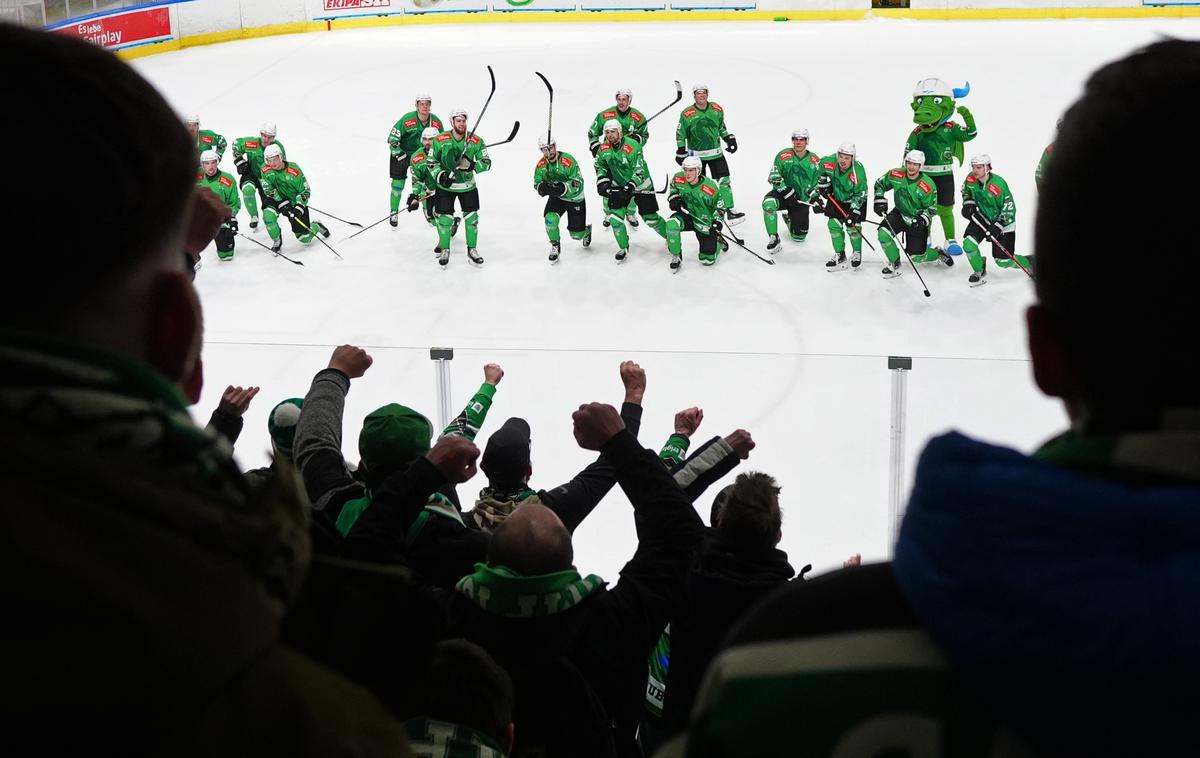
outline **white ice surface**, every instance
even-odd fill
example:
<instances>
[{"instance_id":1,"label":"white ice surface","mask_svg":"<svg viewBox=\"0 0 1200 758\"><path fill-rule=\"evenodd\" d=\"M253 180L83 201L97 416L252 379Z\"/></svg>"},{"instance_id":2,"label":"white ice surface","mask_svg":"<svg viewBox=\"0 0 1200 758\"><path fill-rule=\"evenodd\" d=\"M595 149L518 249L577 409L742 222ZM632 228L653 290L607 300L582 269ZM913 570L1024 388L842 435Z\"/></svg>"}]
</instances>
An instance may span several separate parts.
<instances>
[{"instance_id":1,"label":"white ice surface","mask_svg":"<svg viewBox=\"0 0 1200 758\"><path fill-rule=\"evenodd\" d=\"M531 186L537 138L546 128L546 91L532 71L543 71L555 86L554 129L560 148L580 158L590 186L594 178L585 135L592 118L620 86L634 89L634 104L649 115L671 99L673 79L707 82L742 147L730 160L735 199L748 218L738 231L761 253L766 243L759 207L771 160L797 125L810 128L814 150L827 155L843 140L854 140L871 181L898 162L910 124L909 95L914 82L930 75L973 87L967 99L981 132L967 152L988 152L1014 191L1019 210L1018 249L1030 251L1035 201L1033 170L1058 118L1092 69L1162 35L1199 37L1200 20L753 23L523 24L411 27L316 33L228 43L140 59L135 64L176 106L232 140L273 119L289 154L311 178L314 206L366 224L387 213L387 132L418 92L431 92L437 115L461 104L475 116L487 92L486 63L495 68L499 88L479 132L494 142L521 120L517 141L491 151L496 167L480 177L480 271L467 266L460 231L448 271L439 271L431 251L436 237L416 213L347 241L353 228L328 220L342 262L316 243L305 250L285 228L285 253L306 262L295 267L240 239L235 262L219 263L210 248L196 282L206 311L206 388L195 415L204 421L227 384L261 385L237 449L244 467L267 462L266 414L279 399L302 395L337 343L367 346L376 364L347 397L345 453L354 462L359 422L372 408L396 400L436 416L434 373L427 347L452 345L455 410L475 391L485 361L499 361L507 371L479 444L511 414L532 423L534 486L551 487L565 481L594 457L573 443L570 414L582 401L620 402L619 360L635 358L650 375L641 440L656 449L670 432L673 412L697 404L707 415L696 440L746 427L759 444L744 469L768 471L782 483L785 513L783 546L796 564L828 570L853 551L874 560L888 555L887 490L890 379L885 356L914 355L909 384L908 472L928 437L952 428L1028 451L1064 425L1064 413L1032 386L1021 317L1033 290L1021 271L993 269L988 286L970 290L965 257L952 269L922 267L933 298L925 299L910 267L900 279L881 280L877 255L867 248L859 272L825 273L829 236L820 218L805 245L786 241L772 268L733 248L711 270L697 265L694 242L685 237L685 268L672 277L662 239L645 227L634 233L630 261L617 267L613 237L600 227L599 201L589 185L588 203L596 240L588 251L564 235L562 262L550 268L539 199ZM629 506L618 490L604 501L576 535L577 566L613 580L635 544ZM675 108L653 123L647 156L657 184L673 170ZM459 488L467 501L482 484L481 477ZM697 505L705 520L715 487Z\"/></svg>"}]
</instances>

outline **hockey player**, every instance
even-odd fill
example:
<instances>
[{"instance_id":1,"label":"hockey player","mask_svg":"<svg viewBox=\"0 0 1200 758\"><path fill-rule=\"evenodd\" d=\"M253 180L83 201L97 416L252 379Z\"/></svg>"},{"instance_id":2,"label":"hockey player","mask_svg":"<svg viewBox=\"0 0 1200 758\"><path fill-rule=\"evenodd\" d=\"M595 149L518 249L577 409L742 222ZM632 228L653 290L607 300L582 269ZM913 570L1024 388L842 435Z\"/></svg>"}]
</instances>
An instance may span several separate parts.
<instances>
[{"instance_id":1,"label":"hockey player","mask_svg":"<svg viewBox=\"0 0 1200 758\"><path fill-rule=\"evenodd\" d=\"M417 96L415 103L416 110L404 114L393 126L388 137L390 153L389 168L391 180L389 224L394 228L398 226L398 213L412 156L421 148L423 133L432 127L438 132L443 131L443 123L437 116L431 113L431 99L429 95L422 94Z\"/></svg>"},{"instance_id":2,"label":"hockey player","mask_svg":"<svg viewBox=\"0 0 1200 758\"><path fill-rule=\"evenodd\" d=\"M698 156L686 156L682 163L683 171L674 175L669 189L668 204L673 213L667 223L667 244L671 256L670 267L673 272L677 272L681 265L681 232L694 231L699 244L698 258L703 265L713 265L717 260L718 248L722 251L728 250L728 243L719 233L721 226L721 208L720 188L713 180L703 176L703 162Z\"/></svg>"},{"instance_id":3,"label":"hockey player","mask_svg":"<svg viewBox=\"0 0 1200 758\"><path fill-rule=\"evenodd\" d=\"M693 89L694 104L685 108L681 114L676 134L677 149L675 161L681 165L684 159L690 152L701 158L705 173L716 180L721 190L724 210L730 224L736 224L744 220L745 214L735 210L730 181L730 171L721 146L723 140L730 154L736 153L738 144L735 136L727 130L723 110L719 104L709 101L707 84L694 84Z\"/></svg>"},{"instance_id":4,"label":"hockey player","mask_svg":"<svg viewBox=\"0 0 1200 758\"><path fill-rule=\"evenodd\" d=\"M631 106L632 92L628 89L619 89L615 95L616 104L599 112L588 131L589 149L595 158L604 139L604 126L608 120L615 120L621 124L624 135L639 142L644 148L649 136L645 115ZM626 220L631 227L638 228L635 203L631 198L626 215ZM606 228L610 225L607 216L609 208L607 198L602 198L602 205L606 217L603 224Z\"/></svg>"},{"instance_id":5,"label":"hockey player","mask_svg":"<svg viewBox=\"0 0 1200 758\"><path fill-rule=\"evenodd\" d=\"M295 162L287 162L281 147L276 143L263 148L264 162L261 181L263 190L268 202L264 204L263 216L268 233L272 240L271 250L278 252L282 247L282 237L276 217L281 215L290 219L292 231L300 242L308 245L317 233L329 238L330 233L321 222L310 221L308 203L311 196L311 188L300 167Z\"/></svg>"},{"instance_id":6,"label":"hockey player","mask_svg":"<svg viewBox=\"0 0 1200 758\"><path fill-rule=\"evenodd\" d=\"M962 215L968 222L964 243L965 251L973 271L967 281L972 287L986 283L986 261L979 252L983 239L998 240L1000 245L992 241L992 256L999 267L1008 268L1017 266L1010 253L1028 270L1030 262L1028 257L1015 254L1015 231L1016 211L1015 202L1005 180L992 171L991 158L985 153L971 158L971 173L962 186Z\"/></svg>"},{"instance_id":7,"label":"hockey player","mask_svg":"<svg viewBox=\"0 0 1200 758\"><path fill-rule=\"evenodd\" d=\"M200 130L200 120L198 115L189 115L185 120L185 124L196 143L198 154L210 149L216 152L218 161L222 159L227 148L227 141L224 136L210 130Z\"/></svg>"},{"instance_id":8,"label":"hockey player","mask_svg":"<svg viewBox=\"0 0 1200 758\"><path fill-rule=\"evenodd\" d=\"M834 252L833 257L826 263L827 271L837 271L846 269L846 256L844 250L844 240L848 233L851 246L850 266L855 270L861 265L862 253L862 223L866 217L867 179L863 165L856 161L856 145L852 142L842 142L835 154L822 158L817 186L819 198L816 202L817 209L823 204Z\"/></svg>"},{"instance_id":9,"label":"hockey player","mask_svg":"<svg viewBox=\"0 0 1200 758\"><path fill-rule=\"evenodd\" d=\"M955 107L955 99L965 97L971 88L955 89L941 79L929 78L919 82L913 93L912 107L916 126L907 138L904 155L913 150L920 150L929 162L923 169L936 188L937 212L945 236L947 248L954 256L962 252L955 235L953 162L956 157L961 165L964 150L963 143L975 139L977 132L975 121L969 109L963 106ZM965 123L960 125L951 120L956 110Z\"/></svg>"},{"instance_id":10,"label":"hockey player","mask_svg":"<svg viewBox=\"0 0 1200 758\"><path fill-rule=\"evenodd\" d=\"M543 213L546 231L551 247L549 258L551 264L557 263L561 252L559 223L563 214L567 215L567 229L572 239L581 240L583 247L591 246L591 226L587 223L584 193L584 181L578 164L574 157L567 153L558 151L554 139L542 137L538 142L543 156L536 165L534 173L534 186L539 195L547 198Z\"/></svg>"},{"instance_id":11,"label":"hockey player","mask_svg":"<svg viewBox=\"0 0 1200 758\"><path fill-rule=\"evenodd\" d=\"M239 183L246 209L250 216L250 229L257 229L259 220L256 193L265 206L267 198L262 187L261 178L264 161L264 151L267 146L277 145L285 162L287 153L283 145L276 138L276 125L272 122L264 122L260 128L259 137L245 137L235 140L233 151L234 162L239 175Z\"/></svg>"},{"instance_id":12,"label":"hockey player","mask_svg":"<svg viewBox=\"0 0 1200 758\"><path fill-rule=\"evenodd\" d=\"M413 179L412 188L405 202L407 212L412 212L421 207L427 222L432 226L436 226L433 199L436 181L431 169L433 165L431 158L432 145L441 130L431 126L421 132L420 148L410 155L411 172Z\"/></svg>"},{"instance_id":13,"label":"hockey player","mask_svg":"<svg viewBox=\"0 0 1200 758\"><path fill-rule=\"evenodd\" d=\"M614 260L623 263L628 253L628 233L624 221L632 199L648 226L666 239L666 222L658 213L658 203L641 146L635 139L624 137L621 125L615 119L607 121L604 127L605 139L597 153L595 166L598 179L597 192L609 201L608 220L619 248Z\"/></svg>"},{"instance_id":14,"label":"hockey player","mask_svg":"<svg viewBox=\"0 0 1200 758\"><path fill-rule=\"evenodd\" d=\"M1054 146L1053 142L1044 148L1042 155L1035 169L1035 185L1040 190L1045 171L1050 162ZM1061 127L1063 119L1058 118L1056 129Z\"/></svg>"},{"instance_id":15,"label":"hockey player","mask_svg":"<svg viewBox=\"0 0 1200 758\"><path fill-rule=\"evenodd\" d=\"M490 170L492 163L483 141L476 135L467 135L467 112L460 109L451 112L451 129L438 135L433 142L431 172L436 172L435 193L435 210L439 239L439 263L443 268L448 264L454 225L454 204L456 197L464 218L468 260L474 265L481 266L485 259L477 252L479 196L474 175Z\"/></svg>"},{"instance_id":16,"label":"hockey player","mask_svg":"<svg viewBox=\"0 0 1200 758\"><path fill-rule=\"evenodd\" d=\"M884 219L879 228L878 237L888 261L882 270L885 279L900 275L900 254L896 237L905 232L905 249L915 262L938 259L939 251L927 245L930 224L935 212L935 190L931 180L921 171L926 157L918 150L910 150L906 156L904 167L889 171L874 183L874 211ZM896 207L889 212L885 193L892 190ZM948 265L953 265L947 256Z\"/></svg>"},{"instance_id":17,"label":"hockey player","mask_svg":"<svg viewBox=\"0 0 1200 758\"><path fill-rule=\"evenodd\" d=\"M241 206L238 189L232 175L220 170L219 165L220 156L214 149L208 149L201 153L200 158L201 170L197 177L197 184L214 192L231 209L231 216L219 229L215 239L218 259L222 261L231 261L234 255L235 236L238 231L237 215Z\"/></svg>"},{"instance_id":18,"label":"hockey player","mask_svg":"<svg viewBox=\"0 0 1200 758\"><path fill-rule=\"evenodd\" d=\"M766 230L769 236L767 250L774 254L781 244L778 232L777 212L782 208L793 241L804 242L809 231L809 204L815 196L820 168L820 158L808 149L809 133L807 129L797 129L792 132L792 147L784 149L776 155L768 179L772 189L763 197L762 206Z\"/></svg>"}]
</instances>

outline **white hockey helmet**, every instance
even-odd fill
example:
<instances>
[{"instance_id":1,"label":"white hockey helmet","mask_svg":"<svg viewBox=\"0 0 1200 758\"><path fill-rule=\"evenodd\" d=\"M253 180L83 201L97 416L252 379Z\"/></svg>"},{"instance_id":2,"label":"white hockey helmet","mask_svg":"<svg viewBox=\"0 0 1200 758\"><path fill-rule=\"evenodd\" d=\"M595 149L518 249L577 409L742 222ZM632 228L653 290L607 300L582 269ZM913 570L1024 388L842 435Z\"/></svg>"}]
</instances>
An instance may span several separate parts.
<instances>
[{"instance_id":1,"label":"white hockey helmet","mask_svg":"<svg viewBox=\"0 0 1200 758\"><path fill-rule=\"evenodd\" d=\"M439 131L436 127L430 126L424 129L421 134L421 140L431 140L437 137Z\"/></svg>"},{"instance_id":2,"label":"white hockey helmet","mask_svg":"<svg viewBox=\"0 0 1200 758\"><path fill-rule=\"evenodd\" d=\"M682 169L691 169L702 170L703 166L702 160L698 156L692 155L688 155L682 162Z\"/></svg>"},{"instance_id":3,"label":"white hockey helmet","mask_svg":"<svg viewBox=\"0 0 1200 758\"><path fill-rule=\"evenodd\" d=\"M200 125L200 120L199 116L194 114L190 114L185 117L184 121L185 125Z\"/></svg>"},{"instance_id":4,"label":"white hockey helmet","mask_svg":"<svg viewBox=\"0 0 1200 758\"><path fill-rule=\"evenodd\" d=\"M837 151L840 154L845 154L853 157L856 156L856 147L855 143L849 141L845 141L839 144Z\"/></svg>"},{"instance_id":5,"label":"white hockey helmet","mask_svg":"<svg viewBox=\"0 0 1200 758\"><path fill-rule=\"evenodd\" d=\"M938 96L950 98L953 97L953 91L950 85L945 81L935 78L927 78L918 82L913 92L913 97L928 96Z\"/></svg>"},{"instance_id":6,"label":"white hockey helmet","mask_svg":"<svg viewBox=\"0 0 1200 758\"><path fill-rule=\"evenodd\" d=\"M432 100L431 96L423 93L424 94L418 94L415 99L414 104L418 104L422 102L430 103L431 105Z\"/></svg>"},{"instance_id":7,"label":"white hockey helmet","mask_svg":"<svg viewBox=\"0 0 1200 758\"><path fill-rule=\"evenodd\" d=\"M277 134L277 128L275 122L263 122L260 128L260 134L275 137Z\"/></svg>"},{"instance_id":8,"label":"white hockey helmet","mask_svg":"<svg viewBox=\"0 0 1200 758\"><path fill-rule=\"evenodd\" d=\"M451 110L449 114L449 118L452 123L456 117L461 116L467 118L468 115L466 110L460 107L458 107Z\"/></svg>"},{"instance_id":9,"label":"white hockey helmet","mask_svg":"<svg viewBox=\"0 0 1200 758\"><path fill-rule=\"evenodd\" d=\"M792 131L791 137L793 140L797 139L801 139L809 140L810 136L809 131L805 128L797 128Z\"/></svg>"},{"instance_id":10,"label":"white hockey helmet","mask_svg":"<svg viewBox=\"0 0 1200 758\"><path fill-rule=\"evenodd\" d=\"M623 132L623 128L620 123L620 122L615 119L609 119L604 123L603 130L606 133L614 130L618 132Z\"/></svg>"},{"instance_id":11,"label":"white hockey helmet","mask_svg":"<svg viewBox=\"0 0 1200 758\"><path fill-rule=\"evenodd\" d=\"M693 96L696 92L701 91L708 92L709 90L708 85L703 83L696 83L692 85L692 90Z\"/></svg>"},{"instance_id":12,"label":"white hockey helmet","mask_svg":"<svg viewBox=\"0 0 1200 758\"><path fill-rule=\"evenodd\" d=\"M552 136L548 137L546 136L539 136L538 143L539 149L544 150L550 147L556 147L556 141Z\"/></svg>"},{"instance_id":13,"label":"white hockey helmet","mask_svg":"<svg viewBox=\"0 0 1200 758\"><path fill-rule=\"evenodd\" d=\"M992 164L992 160L990 154L983 153L972 156L970 160L970 166L984 165L990 168Z\"/></svg>"},{"instance_id":14,"label":"white hockey helmet","mask_svg":"<svg viewBox=\"0 0 1200 758\"><path fill-rule=\"evenodd\" d=\"M632 91L626 88L622 88L617 90L614 97L618 97L625 96L632 100Z\"/></svg>"},{"instance_id":15,"label":"white hockey helmet","mask_svg":"<svg viewBox=\"0 0 1200 758\"><path fill-rule=\"evenodd\" d=\"M213 162L219 162L219 157L216 151L211 149L207 149L202 152L200 156L200 163Z\"/></svg>"},{"instance_id":16,"label":"white hockey helmet","mask_svg":"<svg viewBox=\"0 0 1200 758\"><path fill-rule=\"evenodd\" d=\"M270 144L264 150L264 159L269 160L274 157L278 157L282 159L283 155L282 150L278 144Z\"/></svg>"},{"instance_id":17,"label":"white hockey helmet","mask_svg":"<svg viewBox=\"0 0 1200 758\"><path fill-rule=\"evenodd\" d=\"M920 150L914 149L907 152L905 156L905 162L911 162L923 166L925 163L925 154Z\"/></svg>"}]
</instances>

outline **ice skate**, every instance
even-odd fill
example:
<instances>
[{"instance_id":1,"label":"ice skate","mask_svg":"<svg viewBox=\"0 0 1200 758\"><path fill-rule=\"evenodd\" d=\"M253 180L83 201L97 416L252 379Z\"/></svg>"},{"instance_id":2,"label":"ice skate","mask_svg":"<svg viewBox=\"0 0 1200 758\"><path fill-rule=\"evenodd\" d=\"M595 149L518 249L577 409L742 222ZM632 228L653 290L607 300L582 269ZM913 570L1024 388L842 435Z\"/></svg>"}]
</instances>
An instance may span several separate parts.
<instances>
[{"instance_id":1,"label":"ice skate","mask_svg":"<svg viewBox=\"0 0 1200 758\"><path fill-rule=\"evenodd\" d=\"M852 251L851 258L851 265L852 269L857 269L860 267L862 260L862 254L861 250Z\"/></svg>"},{"instance_id":2,"label":"ice skate","mask_svg":"<svg viewBox=\"0 0 1200 758\"><path fill-rule=\"evenodd\" d=\"M449 260L450 251L449 248L444 249L438 248L435 250L438 254L438 262L443 269L447 267Z\"/></svg>"},{"instance_id":3,"label":"ice skate","mask_svg":"<svg viewBox=\"0 0 1200 758\"><path fill-rule=\"evenodd\" d=\"M680 269L682 261L681 255L677 254L673 254L671 257L670 263L669 265L672 273L677 273Z\"/></svg>"},{"instance_id":4,"label":"ice skate","mask_svg":"<svg viewBox=\"0 0 1200 758\"><path fill-rule=\"evenodd\" d=\"M621 249L616 252L614 259L618 264L622 264L626 259L629 250Z\"/></svg>"},{"instance_id":5,"label":"ice skate","mask_svg":"<svg viewBox=\"0 0 1200 758\"><path fill-rule=\"evenodd\" d=\"M827 271L832 272L845 270L847 267L847 259L844 253L837 253L825 264Z\"/></svg>"},{"instance_id":6,"label":"ice skate","mask_svg":"<svg viewBox=\"0 0 1200 758\"><path fill-rule=\"evenodd\" d=\"M772 234L769 238L766 248L773 255L781 245L781 240L778 234Z\"/></svg>"},{"instance_id":7,"label":"ice skate","mask_svg":"<svg viewBox=\"0 0 1200 758\"><path fill-rule=\"evenodd\" d=\"M560 242L556 241L550 241L551 248L548 259L551 264L555 264L558 262L561 250Z\"/></svg>"},{"instance_id":8,"label":"ice skate","mask_svg":"<svg viewBox=\"0 0 1200 758\"><path fill-rule=\"evenodd\" d=\"M729 225L733 226L742 223L745 219L745 213L743 213L731 208L727 211L726 216Z\"/></svg>"},{"instance_id":9,"label":"ice skate","mask_svg":"<svg viewBox=\"0 0 1200 758\"><path fill-rule=\"evenodd\" d=\"M478 267L484 263L484 259L478 252L476 248L472 247L467 249L467 256L470 263Z\"/></svg>"},{"instance_id":10,"label":"ice skate","mask_svg":"<svg viewBox=\"0 0 1200 758\"><path fill-rule=\"evenodd\" d=\"M398 212L392 212L389 217L389 223L391 227L396 228L398 227Z\"/></svg>"}]
</instances>

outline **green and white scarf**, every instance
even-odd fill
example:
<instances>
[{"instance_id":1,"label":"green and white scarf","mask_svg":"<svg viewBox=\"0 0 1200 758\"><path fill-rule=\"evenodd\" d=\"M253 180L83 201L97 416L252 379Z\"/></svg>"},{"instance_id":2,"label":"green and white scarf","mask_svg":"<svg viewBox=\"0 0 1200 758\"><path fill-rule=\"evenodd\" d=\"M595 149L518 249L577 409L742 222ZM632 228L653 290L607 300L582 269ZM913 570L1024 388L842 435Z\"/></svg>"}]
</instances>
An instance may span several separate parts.
<instances>
[{"instance_id":1,"label":"green and white scarf","mask_svg":"<svg viewBox=\"0 0 1200 758\"><path fill-rule=\"evenodd\" d=\"M607 584L595 574L582 577L575 569L535 576L524 576L502 566L493 567L478 562L473 573L460 580L456 587L458 592L469 598L481 608L493 614L516 618L529 618L553 615L570 609Z\"/></svg>"}]
</instances>

